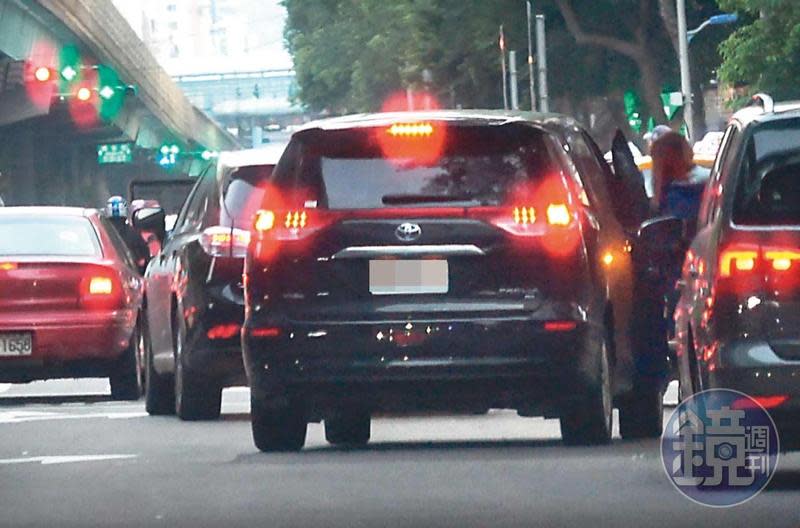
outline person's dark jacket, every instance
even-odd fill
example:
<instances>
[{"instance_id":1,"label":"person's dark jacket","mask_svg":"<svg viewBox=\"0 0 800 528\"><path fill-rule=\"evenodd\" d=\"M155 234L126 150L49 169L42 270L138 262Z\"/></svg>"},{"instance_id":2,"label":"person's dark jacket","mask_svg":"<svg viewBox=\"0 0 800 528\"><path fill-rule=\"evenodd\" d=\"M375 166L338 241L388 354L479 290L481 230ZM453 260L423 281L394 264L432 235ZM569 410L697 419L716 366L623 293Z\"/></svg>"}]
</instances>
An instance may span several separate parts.
<instances>
[{"instance_id":1,"label":"person's dark jacket","mask_svg":"<svg viewBox=\"0 0 800 528\"><path fill-rule=\"evenodd\" d=\"M110 218L109 220L116 230L129 250L139 268L144 269L150 256L150 250L140 234L131 226L127 222L124 218Z\"/></svg>"}]
</instances>

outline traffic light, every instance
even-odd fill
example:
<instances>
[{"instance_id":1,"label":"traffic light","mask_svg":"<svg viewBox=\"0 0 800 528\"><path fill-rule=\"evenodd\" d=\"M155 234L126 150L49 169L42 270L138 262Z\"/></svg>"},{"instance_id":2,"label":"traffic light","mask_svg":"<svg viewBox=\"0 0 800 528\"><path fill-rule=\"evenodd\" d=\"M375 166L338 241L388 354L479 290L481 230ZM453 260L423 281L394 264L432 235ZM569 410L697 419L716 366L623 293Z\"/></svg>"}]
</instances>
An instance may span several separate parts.
<instances>
[{"instance_id":1,"label":"traffic light","mask_svg":"<svg viewBox=\"0 0 800 528\"><path fill-rule=\"evenodd\" d=\"M81 76L82 66L82 61L79 49L74 45L66 45L60 49L58 57L59 70L59 74L62 81L61 91L67 93L69 84L79 80Z\"/></svg>"},{"instance_id":2,"label":"traffic light","mask_svg":"<svg viewBox=\"0 0 800 528\"><path fill-rule=\"evenodd\" d=\"M98 109L101 119L110 120L117 116L121 110L124 103L127 86L123 85L116 71L110 67L103 65L96 66L97 72L97 92L99 96L99 105Z\"/></svg>"}]
</instances>

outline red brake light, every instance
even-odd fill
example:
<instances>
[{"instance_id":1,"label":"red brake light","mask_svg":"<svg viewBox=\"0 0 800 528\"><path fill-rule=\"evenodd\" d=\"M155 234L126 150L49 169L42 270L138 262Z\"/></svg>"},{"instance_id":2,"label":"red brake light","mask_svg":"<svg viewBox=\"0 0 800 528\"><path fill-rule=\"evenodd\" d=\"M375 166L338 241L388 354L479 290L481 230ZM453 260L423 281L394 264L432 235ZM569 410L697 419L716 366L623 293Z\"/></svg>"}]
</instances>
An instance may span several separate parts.
<instances>
[{"instance_id":1,"label":"red brake light","mask_svg":"<svg viewBox=\"0 0 800 528\"><path fill-rule=\"evenodd\" d=\"M549 321L544 323L544 327L545 331L550 332L559 332L572 331L577 327L577 323L574 321Z\"/></svg>"},{"instance_id":2,"label":"red brake light","mask_svg":"<svg viewBox=\"0 0 800 528\"><path fill-rule=\"evenodd\" d=\"M255 328L250 331L250 336L258 338L272 338L279 337L281 333L281 329L277 327L267 327L263 328Z\"/></svg>"},{"instance_id":3,"label":"red brake light","mask_svg":"<svg viewBox=\"0 0 800 528\"><path fill-rule=\"evenodd\" d=\"M720 257L720 276L724 278L730 277L736 272L748 272L753 271L756 267L759 254L757 248L743 247L731 247L721 252Z\"/></svg>"},{"instance_id":4,"label":"red brake light","mask_svg":"<svg viewBox=\"0 0 800 528\"><path fill-rule=\"evenodd\" d=\"M110 269L108 274L95 272L83 279L80 284L80 302L82 306L87 308L108 309L112 309L120 307L123 303L123 294L122 287L118 279L113 276Z\"/></svg>"},{"instance_id":5,"label":"red brake light","mask_svg":"<svg viewBox=\"0 0 800 528\"><path fill-rule=\"evenodd\" d=\"M112 279L107 277L92 277L89 281L88 291L89 295L102 296L110 295L114 292L114 288Z\"/></svg>"},{"instance_id":6,"label":"red brake light","mask_svg":"<svg viewBox=\"0 0 800 528\"><path fill-rule=\"evenodd\" d=\"M790 270L796 262L800 262L800 251L777 249L766 249L764 252L764 258L771 263L773 270L782 272Z\"/></svg>"},{"instance_id":7,"label":"red brake light","mask_svg":"<svg viewBox=\"0 0 800 528\"><path fill-rule=\"evenodd\" d=\"M239 324L233 323L214 326L207 331L207 336L209 340L227 339L231 339L239 334L241 327Z\"/></svg>"},{"instance_id":8,"label":"red brake light","mask_svg":"<svg viewBox=\"0 0 800 528\"><path fill-rule=\"evenodd\" d=\"M733 402L732 407L735 410L750 409L757 408L757 404L766 409L771 409L780 406L790 399L788 395L775 395L773 396L759 396L743 397Z\"/></svg>"},{"instance_id":9,"label":"red brake light","mask_svg":"<svg viewBox=\"0 0 800 528\"><path fill-rule=\"evenodd\" d=\"M398 123L392 125L387 131L390 136L397 137L399 136L404 137L424 137L431 136L434 131L434 127L429 123Z\"/></svg>"}]
</instances>

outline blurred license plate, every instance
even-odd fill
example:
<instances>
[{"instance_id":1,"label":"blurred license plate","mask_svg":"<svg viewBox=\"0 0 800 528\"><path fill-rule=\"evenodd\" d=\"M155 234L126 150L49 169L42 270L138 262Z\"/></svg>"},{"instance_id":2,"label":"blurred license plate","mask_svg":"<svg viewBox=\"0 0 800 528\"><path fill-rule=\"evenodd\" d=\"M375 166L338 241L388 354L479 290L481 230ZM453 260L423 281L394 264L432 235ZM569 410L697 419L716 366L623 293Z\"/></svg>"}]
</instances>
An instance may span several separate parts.
<instances>
[{"instance_id":1,"label":"blurred license plate","mask_svg":"<svg viewBox=\"0 0 800 528\"><path fill-rule=\"evenodd\" d=\"M448 269L448 262L444 260L370 260L369 269L370 293L377 295L422 294L436 294L447 293L449 284Z\"/></svg>"},{"instance_id":2,"label":"blurred license plate","mask_svg":"<svg viewBox=\"0 0 800 528\"><path fill-rule=\"evenodd\" d=\"M0 333L0 356L27 356L32 354L32 337L30 333Z\"/></svg>"}]
</instances>

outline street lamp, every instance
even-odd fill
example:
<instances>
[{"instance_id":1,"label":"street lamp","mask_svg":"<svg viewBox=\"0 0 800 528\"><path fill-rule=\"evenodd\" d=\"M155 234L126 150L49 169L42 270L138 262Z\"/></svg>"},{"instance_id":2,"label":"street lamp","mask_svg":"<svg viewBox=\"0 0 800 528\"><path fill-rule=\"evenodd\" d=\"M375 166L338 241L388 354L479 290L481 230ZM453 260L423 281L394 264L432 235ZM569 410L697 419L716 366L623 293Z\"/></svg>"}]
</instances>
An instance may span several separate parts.
<instances>
[{"instance_id":1,"label":"street lamp","mask_svg":"<svg viewBox=\"0 0 800 528\"><path fill-rule=\"evenodd\" d=\"M708 26L715 25L724 25L736 23L738 20L738 15L735 13L724 13L719 15L715 15L706 20L695 29L687 31L687 39L689 44L697 34Z\"/></svg>"},{"instance_id":2,"label":"street lamp","mask_svg":"<svg viewBox=\"0 0 800 528\"><path fill-rule=\"evenodd\" d=\"M712 16L695 29L691 31L687 30L685 0L676 0L678 29L679 49L679 56L681 79L681 90L684 101L684 117L688 132L689 139L694 140L695 135L693 117L693 102L691 88L691 81L688 48L689 43L701 30L710 25L718 25L734 23L738 20L737 14L723 14Z\"/></svg>"}]
</instances>

